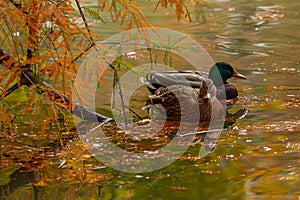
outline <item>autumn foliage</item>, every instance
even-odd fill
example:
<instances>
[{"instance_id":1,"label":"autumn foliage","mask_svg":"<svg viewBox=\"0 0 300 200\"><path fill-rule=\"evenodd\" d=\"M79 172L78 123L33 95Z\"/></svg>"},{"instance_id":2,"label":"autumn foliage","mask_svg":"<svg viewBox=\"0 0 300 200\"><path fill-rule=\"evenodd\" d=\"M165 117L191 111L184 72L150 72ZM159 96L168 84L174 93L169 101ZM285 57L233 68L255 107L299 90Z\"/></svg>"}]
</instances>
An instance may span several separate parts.
<instances>
[{"instance_id":1,"label":"autumn foliage","mask_svg":"<svg viewBox=\"0 0 300 200\"><path fill-rule=\"evenodd\" d=\"M95 41L99 36L95 34L92 27L93 21L99 20L103 23L107 23L101 13L109 13L112 22L116 23L120 23L124 30L136 27L139 28L152 26L144 14L136 1L111 0L98 0L98 9L92 9L84 6L84 4L78 0L74 1L68 0L59 1L53 0L46 1L42 0L27 1L17 0L5 0L0 2L0 63L2 67L0 69L0 87L2 91L1 96L2 99L10 94L17 88L22 85L32 86L32 90L40 93L43 98L47 98L51 100L53 108L57 106L71 109L70 105L66 106L61 101L55 102L58 96L63 95L70 98L72 85L76 77L78 60L82 59L95 45ZM190 14L183 0L158 0L154 12L160 6L164 8L174 7L177 15L177 20L181 19L184 14L190 21ZM2 107L0 112L6 112L6 109ZM50 98L53 93L57 96L55 98Z\"/></svg>"}]
</instances>

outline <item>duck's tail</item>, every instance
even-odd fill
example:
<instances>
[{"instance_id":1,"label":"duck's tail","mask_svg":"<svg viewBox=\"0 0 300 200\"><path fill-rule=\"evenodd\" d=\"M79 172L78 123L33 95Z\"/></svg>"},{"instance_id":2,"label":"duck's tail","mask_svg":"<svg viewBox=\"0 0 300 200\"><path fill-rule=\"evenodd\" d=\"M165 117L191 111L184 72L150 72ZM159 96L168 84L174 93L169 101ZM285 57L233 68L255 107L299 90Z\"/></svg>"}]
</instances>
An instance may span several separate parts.
<instances>
[{"instance_id":1,"label":"duck's tail","mask_svg":"<svg viewBox=\"0 0 300 200\"><path fill-rule=\"evenodd\" d=\"M153 105L157 104L161 104L162 102L162 98L159 96L154 95L150 95L147 99L147 101L146 99L147 104Z\"/></svg>"}]
</instances>

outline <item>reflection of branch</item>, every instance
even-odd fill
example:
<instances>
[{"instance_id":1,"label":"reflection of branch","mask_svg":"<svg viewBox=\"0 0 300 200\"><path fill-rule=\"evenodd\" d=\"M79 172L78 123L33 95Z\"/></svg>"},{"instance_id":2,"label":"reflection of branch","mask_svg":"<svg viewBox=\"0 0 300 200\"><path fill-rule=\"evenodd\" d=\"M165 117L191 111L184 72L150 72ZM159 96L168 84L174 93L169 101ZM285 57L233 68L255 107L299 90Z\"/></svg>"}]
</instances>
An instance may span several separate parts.
<instances>
[{"instance_id":1,"label":"reflection of branch","mask_svg":"<svg viewBox=\"0 0 300 200\"><path fill-rule=\"evenodd\" d=\"M182 135L178 135L181 137L192 136L203 134L215 132L219 132L225 130L229 130L227 129L213 129L211 130L207 130L203 131L193 132L186 133Z\"/></svg>"},{"instance_id":2,"label":"reflection of branch","mask_svg":"<svg viewBox=\"0 0 300 200\"><path fill-rule=\"evenodd\" d=\"M0 189L0 193L2 197L8 197L12 195L15 190L22 186L27 184L31 182L34 182L37 177L37 172L33 171L25 171L29 169L22 167L12 173L9 177L10 182L4 185L1 185Z\"/></svg>"}]
</instances>

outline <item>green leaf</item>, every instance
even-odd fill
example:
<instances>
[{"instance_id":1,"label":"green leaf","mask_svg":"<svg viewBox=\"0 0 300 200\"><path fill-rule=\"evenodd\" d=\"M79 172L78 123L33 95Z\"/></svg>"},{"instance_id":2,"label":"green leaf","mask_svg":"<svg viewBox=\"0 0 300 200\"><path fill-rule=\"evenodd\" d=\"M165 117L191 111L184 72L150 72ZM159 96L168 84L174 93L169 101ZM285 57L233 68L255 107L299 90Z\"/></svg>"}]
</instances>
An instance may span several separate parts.
<instances>
[{"instance_id":1,"label":"green leaf","mask_svg":"<svg viewBox=\"0 0 300 200\"><path fill-rule=\"evenodd\" d=\"M103 22L104 23L106 23L106 21L100 14L98 10L96 10L86 7L82 7L85 12L92 17Z\"/></svg>"},{"instance_id":2,"label":"green leaf","mask_svg":"<svg viewBox=\"0 0 300 200\"><path fill-rule=\"evenodd\" d=\"M139 74L139 73L135 68L135 66L128 62L127 62L120 57L116 59L115 59L112 64L112 65L117 66L115 65L120 65L130 70L131 70L136 73Z\"/></svg>"}]
</instances>

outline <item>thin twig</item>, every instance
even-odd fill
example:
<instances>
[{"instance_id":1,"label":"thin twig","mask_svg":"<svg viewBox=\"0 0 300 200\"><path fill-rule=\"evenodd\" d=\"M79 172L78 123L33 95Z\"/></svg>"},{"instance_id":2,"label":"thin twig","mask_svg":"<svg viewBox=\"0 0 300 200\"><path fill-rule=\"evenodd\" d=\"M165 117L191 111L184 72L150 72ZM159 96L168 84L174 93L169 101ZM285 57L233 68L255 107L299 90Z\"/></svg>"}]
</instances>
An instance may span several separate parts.
<instances>
[{"instance_id":1,"label":"thin twig","mask_svg":"<svg viewBox=\"0 0 300 200\"><path fill-rule=\"evenodd\" d=\"M122 107L122 111L124 115L125 120L125 124L127 128L128 122L128 121L125 111L125 106L124 99L122 91L121 84L120 84L116 68L114 68L114 85L117 84L119 88L119 94L121 99Z\"/></svg>"},{"instance_id":2,"label":"thin twig","mask_svg":"<svg viewBox=\"0 0 300 200\"><path fill-rule=\"evenodd\" d=\"M196 135L209 133L214 132L226 130L229 130L227 129L211 129L213 130L208 130L195 132L191 132L183 134L184 135L178 135L181 137L192 136Z\"/></svg>"},{"instance_id":3,"label":"thin twig","mask_svg":"<svg viewBox=\"0 0 300 200\"><path fill-rule=\"evenodd\" d=\"M95 46L95 43L91 43L91 45L87 48L84 50L85 51L81 53L74 58L71 63L73 64L74 63L86 53L93 47Z\"/></svg>"},{"instance_id":4,"label":"thin twig","mask_svg":"<svg viewBox=\"0 0 300 200\"><path fill-rule=\"evenodd\" d=\"M91 34L91 31L88 25L88 23L83 12L79 2L78 0L75 0L76 4L81 16L83 21L84 21L84 23L89 35L89 38L92 44L95 43L95 42Z\"/></svg>"},{"instance_id":5,"label":"thin twig","mask_svg":"<svg viewBox=\"0 0 300 200\"><path fill-rule=\"evenodd\" d=\"M143 118L137 113L132 109L130 107L126 106L127 109L135 115L141 120L143 120ZM124 106L125 106L125 105L124 104Z\"/></svg>"}]
</instances>

